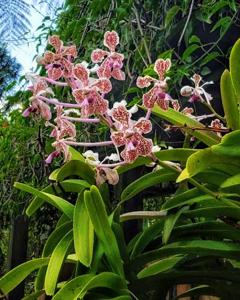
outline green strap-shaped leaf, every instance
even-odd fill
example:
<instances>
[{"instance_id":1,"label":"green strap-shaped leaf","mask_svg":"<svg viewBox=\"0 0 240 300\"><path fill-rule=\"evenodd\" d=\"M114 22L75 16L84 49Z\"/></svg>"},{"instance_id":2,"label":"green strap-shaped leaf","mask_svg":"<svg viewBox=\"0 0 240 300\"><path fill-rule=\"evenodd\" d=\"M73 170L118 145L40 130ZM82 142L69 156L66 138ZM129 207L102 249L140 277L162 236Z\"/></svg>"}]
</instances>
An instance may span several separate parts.
<instances>
[{"instance_id":1,"label":"green strap-shaped leaf","mask_svg":"<svg viewBox=\"0 0 240 300\"><path fill-rule=\"evenodd\" d=\"M136 241L131 254L131 258L132 258L140 254L147 246L147 245L162 233L164 222L165 221L161 220L156 222L149 227L146 228L143 232L138 238L137 241Z\"/></svg>"},{"instance_id":2,"label":"green strap-shaped leaf","mask_svg":"<svg viewBox=\"0 0 240 300\"><path fill-rule=\"evenodd\" d=\"M184 255L177 255L162 259L153 263L149 264L137 274L137 276L139 279L155 275L169 270L175 267L184 257Z\"/></svg>"},{"instance_id":3,"label":"green strap-shaped leaf","mask_svg":"<svg viewBox=\"0 0 240 300\"><path fill-rule=\"evenodd\" d=\"M76 299L77 295L79 294L79 290L81 290L81 288L85 286L90 279L94 278L95 275L93 274L85 274L87 275L82 275L75 278L70 281L63 286L56 294L52 299L55 300L72 300Z\"/></svg>"},{"instance_id":4,"label":"green strap-shaped leaf","mask_svg":"<svg viewBox=\"0 0 240 300\"><path fill-rule=\"evenodd\" d=\"M215 145L215 144L219 143L220 139L215 133L209 131L199 130L195 129L198 128L204 128L204 125L197 121L185 115L170 108L168 110L164 110L159 107L155 105L152 111L155 115L177 126L181 126L184 131L194 136L198 139L204 143L209 146ZM195 128L193 129L188 129L190 128Z\"/></svg>"},{"instance_id":5,"label":"green strap-shaped leaf","mask_svg":"<svg viewBox=\"0 0 240 300\"><path fill-rule=\"evenodd\" d=\"M94 236L94 229L86 208L84 200L83 193L82 192L79 196L75 206L73 220L73 226L74 244L75 250L78 258L81 263L86 266L89 267L91 263L93 254Z\"/></svg>"},{"instance_id":6,"label":"green strap-shaped leaf","mask_svg":"<svg viewBox=\"0 0 240 300\"><path fill-rule=\"evenodd\" d=\"M221 189L225 191L234 192L239 192L240 186L240 173L237 174L226 179L221 185Z\"/></svg>"},{"instance_id":7,"label":"green strap-shaped leaf","mask_svg":"<svg viewBox=\"0 0 240 300\"><path fill-rule=\"evenodd\" d=\"M82 161L78 160L71 160L61 167L56 175L56 180L60 182L69 177L76 176L83 179L87 181L88 183L93 184L95 183L95 173L91 167L86 163Z\"/></svg>"},{"instance_id":8,"label":"green strap-shaped leaf","mask_svg":"<svg viewBox=\"0 0 240 300\"><path fill-rule=\"evenodd\" d=\"M225 203L221 205L221 200L219 200L219 206L216 206L204 208L200 208L192 210L187 211L183 213L186 216L190 218L195 217L206 217L211 218L228 216L229 217L235 218L239 220L240 220L240 207L233 207L225 205L224 206Z\"/></svg>"},{"instance_id":9,"label":"green strap-shaped leaf","mask_svg":"<svg viewBox=\"0 0 240 300\"><path fill-rule=\"evenodd\" d=\"M238 99L238 103L240 104L240 82L239 78L240 70L240 39L238 39L236 43L234 45L231 51L229 63L230 63L230 72L232 80L233 85Z\"/></svg>"},{"instance_id":10,"label":"green strap-shaped leaf","mask_svg":"<svg viewBox=\"0 0 240 300\"><path fill-rule=\"evenodd\" d=\"M36 189L25 184L16 182L14 185L17 188L26 192L30 193L39 198L42 199L47 202L54 206L61 211L68 217L71 219L73 218L73 213L74 207L72 204L65 200L59 197L45 192L39 191Z\"/></svg>"},{"instance_id":11,"label":"green strap-shaped leaf","mask_svg":"<svg viewBox=\"0 0 240 300\"><path fill-rule=\"evenodd\" d=\"M145 189L158 184L163 183L161 182L175 181L177 177L176 172L166 169L161 169L156 171L155 171L145 175L141 177L127 186L123 191L121 195L121 203L130 199Z\"/></svg>"},{"instance_id":12,"label":"green strap-shaped leaf","mask_svg":"<svg viewBox=\"0 0 240 300\"><path fill-rule=\"evenodd\" d=\"M69 218L64 214L62 214L59 219L55 227L55 228L59 227L64 224L64 223L69 222Z\"/></svg>"},{"instance_id":13,"label":"green strap-shaped leaf","mask_svg":"<svg viewBox=\"0 0 240 300\"><path fill-rule=\"evenodd\" d=\"M103 272L98 275L88 274L77 277L72 280L62 287L62 289L56 293L52 300L74 300L78 298L83 299L84 295L91 289L100 287L112 289L118 293L122 290L126 289L126 285L124 281L117 275L113 273L107 272Z\"/></svg>"},{"instance_id":14,"label":"green strap-shaped leaf","mask_svg":"<svg viewBox=\"0 0 240 300\"><path fill-rule=\"evenodd\" d=\"M65 192L73 192L80 193L83 189L88 188L90 188L91 185L87 182L85 180L77 179L68 179L58 183Z\"/></svg>"},{"instance_id":15,"label":"green strap-shaped leaf","mask_svg":"<svg viewBox=\"0 0 240 300\"><path fill-rule=\"evenodd\" d=\"M181 9L181 7L177 5L172 6L169 10L168 10L166 15L165 18L164 23L166 29L169 25L171 25L172 22L174 18Z\"/></svg>"},{"instance_id":16,"label":"green strap-shaped leaf","mask_svg":"<svg viewBox=\"0 0 240 300\"><path fill-rule=\"evenodd\" d=\"M29 216L29 217L33 215L45 202L44 200L38 197L35 197L31 202L27 208L26 211L27 216ZM50 185L48 186L41 191L44 192L48 193L53 194L55 193L53 187Z\"/></svg>"},{"instance_id":17,"label":"green strap-shaped leaf","mask_svg":"<svg viewBox=\"0 0 240 300\"><path fill-rule=\"evenodd\" d=\"M81 153L74 148L70 146L69 147L69 151L71 155L71 160L79 160L84 162L85 160L85 159Z\"/></svg>"},{"instance_id":18,"label":"green strap-shaped leaf","mask_svg":"<svg viewBox=\"0 0 240 300\"><path fill-rule=\"evenodd\" d=\"M9 272L0 279L0 290L5 294L9 293L12 290L22 282L30 273L39 268L48 264L49 262L49 258L37 258L39 259L34 259L30 261L24 263L16 267Z\"/></svg>"},{"instance_id":19,"label":"green strap-shaped leaf","mask_svg":"<svg viewBox=\"0 0 240 300\"><path fill-rule=\"evenodd\" d=\"M208 197L212 198L214 197L203 195L203 192L199 191L199 189L195 188L193 188L189 190L177 195L174 195L170 198L162 205L162 209L167 210L181 206L187 204L191 204L195 202L192 202L192 199L196 199L200 197ZM198 201L197 199L196 202Z\"/></svg>"},{"instance_id":20,"label":"green strap-shaped leaf","mask_svg":"<svg viewBox=\"0 0 240 300\"><path fill-rule=\"evenodd\" d=\"M134 267L138 267L150 262L154 262L154 260L173 255L191 254L201 256L211 256L229 258L239 258L240 244L230 242L226 242L209 240L192 240L190 241L185 241L175 242L167 245L155 250L146 252L134 258L132 262Z\"/></svg>"},{"instance_id":21,"label":"green strap-shaped leaf","mask_svg":"<svg viewBox=\"0 0 240 300\"><path fill-rule=\"evenodd\" d=\"M176 223L184 210L186 210L186 207L182 207L182 208L178 210L175 214L171 214L166 217L164 224L162 240L165 245L168 241L170 237L172 231Z\"/></svg>"},{"instance_id":22,"label":"green strap-shaped leaf","mask_svg":"<svg viewBox=\"0 0 240 300\"><path fill-rule=\"evenodd\" d=\"M240 128L240 121L239 116L238 103L234 88L233 89L232 80L230 74L228 70L225 70L222 75L221 78L220 84L221 92L221 97L223 106L228 128L235 130Z\"/></svg>"},{"instance_id":23,"label":"green strap-shaped leaf","mask_svg":"<svg viewBox=\"0 0 240 300\"><path fill-rule=\"evenodd\" d=\"M39 297L44 294L44 290L40 290L40 291L35 292L21 299L24 300L35 300L40 299Z\"/></svg>"},{"instance_id":24,"label":"green strap-shaped leaf","mask_svg":"<svg viewBox=\"0 0 240 300\"><path fill-rule=\"evenodd\" d=\"M44 246L43 250L42 257L47 257L51 255L54 249L60 241L72 228L72 222L68 221L55 229L50 235L47 240ZM35 290L38 291L44 288L44 281L46 273L47 268L48 267L44 266L39 269L35 282Z\"/></svg>"},{"instance_id":25,"label":"green strap-shaped leaf","mask_svg":"<svg viewBox=\"0 0 240 300\"><path fill-rule=\"evenodd\" d=\"M92 186L90 192L88 191L84 192L85 203L96 234L101 242L105 252L107 258L113 270L118 274L124 277L122 262L117 242L114 234L109 223L108 217L106 211L103 200L96 186Z\"/></svg>"},{"instance_id":26,"label":"green strap-shaped leaf","mask_svg":"<svg viewBox=\"0 0 240 300\"><path fill-rule=\"evenodd\" d=\"M240 130L236 130L232 132L225 135L222 139L220 144L212 146L211 148L213 153L216 154L220 155L224 155L228 157L235 158L240 158L239 144L240 134Z\"/></svg>"},{"instance_id":27,"label":"green strap-shaped leaf","mask_svg":"<svg viewBox=\"0 0 240 300\"><path fill-rule=\"evenodd\" d=\"M47 295L54 295L55 290L60 272L65 259L68 253L68 251L73 241L73 233L71 229L63 238L62 238L55 248L50 258L50 259L46 273L45 280L45 290Z\"/></svg>"},{"instance_id":28,"label":"green strap-shaped leaf","mask_svg":"<svg viewBox=\"0 0 240 300\"><path fill-rule=\"evenodd\" d=\"M121 290L122 290L126 289L126 282L118 275L113 273L107 272L103 272L89 280L86 284L79 292L78 297L81 299L83 299L86 293L90 290L94 288L108 288L114 291L115 291L119 294L121 294Z\"/></svg>"},{"instance_id":29,"label":"green strap-shaped leaf","mask_svg":"<svg viewBox=\"0 0 240 300\"><path fill-rule=\"evenodd\" d=\"M236 174L239 170L240 166L240 158L233 159L231 156L227 155L220 154L213 152L213 147L205 149L200 150L189 157L187 161L186 168L180 175L177 180L177 182L190 178L200 173L210 170L214 169L215 170L220 171L228 175L232 175Z\"/></svg>"},{"instance_id":30,"label":"green strap-shaped leaf","mask_svg":"<svg viewBox=\"0 0 240 300\"><path fill-rule=\"evenodd\" d=\"M195 238L199 236L200 239L203 235L206 238L211 238L211 237L223 239L230 239L234 241L239 241L240 239L240 231L236 228L221 221L217 221L213 220L215 221L207 221L190 224L183 225L179 226L175 226L174 230L172 232L173 239L177 238L178 237L186 237L189 239L191 236Z\"/></svg>"}]
</instances>

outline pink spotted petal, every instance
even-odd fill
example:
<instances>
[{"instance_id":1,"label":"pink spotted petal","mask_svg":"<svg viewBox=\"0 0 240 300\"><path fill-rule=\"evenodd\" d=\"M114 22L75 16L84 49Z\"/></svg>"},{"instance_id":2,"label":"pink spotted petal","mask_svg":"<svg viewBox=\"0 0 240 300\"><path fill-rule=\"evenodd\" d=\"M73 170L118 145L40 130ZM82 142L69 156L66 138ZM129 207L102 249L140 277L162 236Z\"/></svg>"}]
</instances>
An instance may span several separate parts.
<instances>
[{"instance_id":1,"label":"pink spotted petal","mask_svg":"<svg viewBox=\"0 0 240 300\"><path fill-rule=\"evenodd\" d=\"M112 109L112 113L111 115L113 120L120 123L123 127L127 128L129 127L129 123L131 115L130 114L126 108L125 106L121 105L117 107Z\"/></svg>"},{"instance_id":2,"label":"pink spotted petal","mask_svg":"<svg viewBox=\"0 0 240 300\"><path fill-rule=\"evenodd\" d=\"M180 109L180 105L178 100L174 100L173 102L172 100L172 105L174 110L177 111L181 110Z\"/></svg>"},{"instance_id":3,"label":"pink spotted petal","mask_svg":"<svg viewBox=\"0 0 240 300\"><path fill-rule=\"evenodd\" d=\"M95 51L94 49L91 55L91 59L93 63L98 63L102 62L102 61L106 55L107 56L110 53L108 52L100 49L96 49Z\"/></svg>"},{"instance_id":4,"label":"pink spotted petal","mask_svg":"<svg viewBox=\"0 0 240 300\"><path fill-rule=\"evenodd\" d=\"M30 117L28 116L32 113L32 109L33 108L29 107L23 111L22 116L25 117Z\"/></svg>"},{"instance_id":5,"label":"pink spotted petal","mask_svg":"<svg viewBox=\"0 0 240 300\"><path fill-rule=\"evenodd\" d=\"M67 119L59 118L58 122L57 122L60 132L59 138L62 139L64 137L76 137L76 128L74 124L68 120Z\"/></svg>"},{"instance_id":6,"label":"pink spotted petal","mask_svg":"<svg viewBox=\"0 0 240 300\"><path fill-rule=\"evenodd\" d=\"M81 64L76 64L74 68L74 74L76 78L80 80L83 84L85 86L87 86L89 82L89 72L87 68L86 68Z\"/></svg>"},{"instance_id":7,"label":"pink spotted petal","mask_svg":"<svg viewBox=\"0 0 240 300\"><path fill-rule=\"evenodd\" d=\"M110 51L114 52L116 47L119 43L119 37L117 33L118 32L112 31L107 31L106 33L105 31L104 38L104 45L108 48L109 48Z\"/></svg>"},{"instance_id":8,"label":"pink spotted petal","mask_svg":"<svg viewBox=\"0 0 240 300\"><path fill-rule=\"evenodd\" d=\"M169 101L164 98L158 98L156 101L156 102L160 108L164 110L168 110L169 106Z\"/></svg>"},{"instance_id":9,"label":"pink spotted petal","mask_svg":"<svg viewBox=\"0 0 240 300\"><path fill-rule=\"evenodd\" d=\"M60 36L54 35L52 36L50 36L48 40L48 43L54 47L57 52L59 52L63 44L59 37Z\"/></svg>"},{"instance_id":10,"label":"pink spotted petal","mask_svg":"<svg viewBox=\"0 0 240 300\"><path fill-rule=\"evenodd\" d=\"M150 132L151 132L152 128L152 124L151 124L150 120L148 120L144 118L140 118L134 125L133 128L137 130L139 133L143 133L146 134Z\"/></svg>"},{"instance_id":11,"label":"pink spotted petal","mask_svg":"<svg viewBox=\"0 0 240 300\"><path fill-rule=\"evenodd\" d=\"M181 112L186 115L190 115L194 112L193 108L189 107L185 107Z\"/></svg>"},{"instance_id":12,"label":"pink spotted petal","mask_svg":"<svg viewBox=\"0 0 240 300\"><path fill-rule=\"evenodd\" d=\"M54 158L59 157L60 156L60 152L56 150L57 151L54 151L51 153L50 154L46 159L46 161L45 159L46 164L51 164Z\"/></svg>"},{"instance_id":13,"label":"pink spotted petal","mask_svg":"<svg viewBox=\"0 0 240 300\"><path fill-rule=\"evenodd\" d=\"M128 150L125 148L121 153L122 158L123 158L126 163L130 163L134 162L137 158L138 157L138 153L137 149L132 149Z\"/></svg>"},{"instance_id":14,"label":"pink spotted petal","mask_svg":"<svg viewBox=\"0 0 240 300\"><path fill-rule=\"evenodd\" d=\"M66 59L62 59L63 71L63 76L68 78L73 76L73 64L69 61Z\"/></svg>"},{"instance_id":15,"label":"pink spotted petal","mask_svg":"<svg viewBox=\"0 0 240 300\"><path fill-rule=\"evenodd\" d=\"M33 90L33 94L36 95L40 93L41 91L45 91L48 87L48 85L46 81L43 79L41 78L39 79L35 82L32 90Z\"/></svg>"},{"instance_id":16,"label":"pink spotted petal","mask_svg":"<svg viewBox=\"0 0 240 300\"><path fill-rule=\"evenodd\" d=\"M124 81L125 79L125 73L119 69L113 69L111 73L111 76L117 80Z\"/></svg>"},{"instance_id":17,"label":"pink spotted petal","mask_svg":"<svg viewBox=\"0 0 240 300\"><path fill-rule=\"evenodd\" d=\"M218 119L214 119L211 123L211 125L209 125L215 129L220 129L224 127L220 120Z\"/></svg>"},{"instance_id":18,"label":"pink spotted petal","mask_svg":"<svg viewBox=\"0 0 240 300\"><path fill-rule=\"evenodd\" d=\"M125 136L123 132L112 132L111 137L111 138L113 142L116 146L121 146L125 145L126 141L126 140Z\"/></svg>"},{"instance_id":19,"label":"pink spotted petal","mask_svg":"<svg viewBox=\"0 0 240 300\"><path fill-rule=\"evenodd\" d=\"M54 138L58 137L59 133L58 135L58 129L56 127L51 131L50 136L50 137L54 137Z\"/></svg>"},{"instance_id":20,"label":"pink spotted petal","mask_svg":"<svg viewBox=\"0 0 240 300\"><path fill-rule=\"evenodd\" d=\"M198 74L194 74L192 78L192 79L197 87L198 85L199 87L200 81L201 83L202 77Z\"/></svg>"},{"instance_id":21,"label":"pink spotted petal","mask_svg":"<svg viewBox=\"0 0 240 300\"><path fill-rule=\"evenodd\" d=\"M156 97L154 91L155 93L155 87L152 88L152 89L143 95L143 104L146 108L150 109L153 108L154 105L156 100Z\"/></svg>"},{"instance_id":22,"label":"pink spotted petal","mask_svg":"<svg viewBox=\"0 0 240 300\"><path fill-rule=\"evenodd\" d=\"M61 78L63 75L63 71L60 67L54 68L56 67L52 67L48 69L47 74L48 72L48 77L53 80L57 80Z\"/></svg>"},{"instance_id":23,"label":"pink spotted petal","mask_svg":"<svg viewBox=\"0 0 240 300\"><path fill-rule=\"evenodd\" d=\"M43 60L44 58L44 63L47 64L52 63L54 60L54 53L50 51L46 51L44 54Z\"/></svg>"},{"instance_id":24,"label":"pink spotted petal","mask_svg":"<svg viewBox=\"0 0 240 300\"><path fill-rule=\"evenodd\" d=\"M101 115L107 112L108 108L108 101L102 98L102 96L101 96L97 93L96 92L95 100L93 104L92 105L92 109L93 107L94 114L99 114Z\"/></svg>"},{"instance_id":25,"label":"pink spotted petal","mask_svg":"<svg viewBox=\"0 0 240 300\"><path fill-rule=\"evenodd\" d=\"M157 59L154 66L154 71L158 74L160 79L163 80L164 78L165 73L170 69L171 65L171 61L170 59L166 59L166 60L159 58L161 59Z\"/></svg>"},{"instance_id":26,"label":"pink spotted petal","mask_svg":"<svg viewBox=\"0 0 240 300\"><path fill-rule=\"evenodd\" d=\"M63 153L64 158L64 162L66 162L70 160L71 158L71 153L69 151L69 146L64 143L66 142L62 141L57 141L53 143L52 146L55 147L58 152Z\"/></svg>"},{"instance_id":27,"label":"pink spotted petal","mask_svg":"<svg viewBox=\"0 0 240 300\"><path fill-rule=\"evenodd\" d=\"M146 156L151 154L152 150L153 144L151 139L147 139L142 136L139 135L136 137L138 141L137 150L139 155L142 156Z\"/></svg>"},{"instance_id":28,"label":"pink spotted petal","mask_svg":"<svg viewBox=\"0 0 240 300\"><path fill-rule=\"evenodd\" d=\"M39 101L39 112L43 119L48 121L50 120L52 116L51 111L49 105L43 102L44 101Z\"/></svg>"},{"instance_id":29,"label":"pink spotted petal","mask_svg":"<svg viewBox=\"0 0 240 300\"><path fill-rule=\"evenodd\" d=\"M63 47L62 52L62 54L66 56L70 56L74 58L78 57L77 56L77 49L75 45L71 45L73 46L67 46Z\"/></svg>"},{"instance_id":30,"label":"pink spotted petal","mask_svg":"<svg viewBox=\"0 0 240 300\"><path fill-rule=\"evenodd\" d=\"M112 74L110 65L109 64L107 60L105 60L97 70L97 74L99 78L110 78Z\"/></svg>"},{"instance_id":31,"label":"pink spotted petal","mask_svg":"<svg viewBox=\"0 0 240 300\"><path fill-rule=\"evenodd\" d=\"M136 83L137 87L142 88L149 87L151 84L153 80L153 78L149 76L145 76L143 77L139 76L137 79Z\"/></svg>"},{"instance_id":32,"label":"pink spotted petal","mask_svg":"<svg viewBox=\"0 0 240 300\"><path fill-rule=\"evenodd\" d=\"M97 87L101 93L105 93L105 94L109 93L112 89L112 85L110 80L107 78L100 78L100 79L96 81L97 82L92 85L96 87Z\"/></svg>"}]
</instances>

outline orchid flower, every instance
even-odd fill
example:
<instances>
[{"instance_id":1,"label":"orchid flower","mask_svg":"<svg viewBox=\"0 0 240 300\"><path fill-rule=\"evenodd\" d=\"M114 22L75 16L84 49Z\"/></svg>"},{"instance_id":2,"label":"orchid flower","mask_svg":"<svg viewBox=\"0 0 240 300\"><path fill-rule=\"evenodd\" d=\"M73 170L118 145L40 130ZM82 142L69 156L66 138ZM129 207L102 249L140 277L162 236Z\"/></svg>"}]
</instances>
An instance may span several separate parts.
<instances>
[{"instance_id":1,"label":"orchid flower","mask_svg":"<svg viewBox=\"0 0 240 300\"><path fill-rule=\"evenodd\" d=\"M191 80L193 81L195 86L194 87L188 86L183 86L180 92L182 96L186 97L190 97L188 101L191 102L202 101L202 102L206 101L210 106L210 101L212 100L212 96L208 93L207 93L203 87L206 85L213 84L213 82L212 81L208 82L203 83L205 84L200 85L201 80L202 82L202 78L200 75L196 74L194 74L192 78L191 76ZM203 95L204 97L204 98L202 97Z\"/></svg>"},{"instance_id":2,"label":"orchid flower","mask_svg":"<svg viewBox=\"0 0 240 300\"><path fill-rule=\"evenodd\" d=\"M112 77L118 80L125 80L125 75L123 71L121 70L123 66L124 55L120 54L115 51L116 47L119 43L119 38L118 34L114 31L109 32L108 30L104 35L104 46L106 46L109 50L110 51L106 51L101 49L97 49L92 52L91 59L93 63L101 63L101 64L97 70L97 75L101 78L110 78Z\"/></svg>"},{"instance_id":3,"label":"orchid flower","mask_svg":"<svg viewBox=\"0 0 240 300\"><path fill-rule=\"evenodd\" d=\"M50 120L52 116L51 111L49 105L39 100L39 96L43 95L52 94L53 94L53 92L48 86L47 82L43 79L41 77L37 76L34 74L27 74L26 77L31 80L33 85L29 87L29 90L31 90L33 94L30 98L31 103L30 107L26 109L23 113L23 117L28 117L31 113L38 114L45 120Z\"/></svg>"},{"instance_id":4,"label":"orchid flower","mask_svg":"<svg viewBox=\"0 0 240 300\"><path fill-rule=\"evenodd\" d=\"M143 105L147 108L151 110L156 102L162 109L167 110L169 106L169 102L171 99L170 95L166 93L167 87L167 82L166 82L168 78L165 77L165 75L171 67L171 63L170 59L157 59L154 66L154 70L158 75L159 79L156 79L150 76L138 77L136 83L139 88L144 88L149 87L153 82L153 87L146 93L143 96Z\"/></svg>"},{"instance_id":5,"label":"orchid flower","mask_svg":"<svg viewBox=\"0 0 240 300\"><path fill-rule=\"evenodd\" d=\"M62 76L67 78L72 76L72 71L73 67L72 63L72 59L77 57L77 52L76 47L75 45L69 46L63 46L62 42L58 36L55 35L50 37L49 36L48 43L55 49L55 53L47 50L42 58L38 58L38 62L46 67L49 79L57 80L61 78Z\"/></svg>"},{"instance_id":6,"label":"orchid flower","mask_svg":"<svg viewBox=\"0 0 240 300\"><path fill-rule=\"evenodd\" d=\"M65 140L56 140L56 141L52 143L52 145L56 150L49 154L49 155L45 161L47 164L51 164L54 158L59 157L61 154L62 153L64 157L64 162L66 162L70 160L71 158L71 153L69 151L69 146L63 141Z\"/></svg>"},{"instance_id":7,"label":"orchid flower","mask_svg":"<svg viewBox=\"0 0 240 300\"><path fill-rule=\"evenodd\" d=\"M112 88L111 81L107 78L103 78L92 80L89 76L89 70L85 66L81 64L76 64L73 71L77 84L78 88L73 90L73 95L76 101L76 102L80 104L81 112L81 117L87 117L91 115L98 114L103 114L107 112L108 106L108 101L104 99L102 95L110 92Z\"/></svg>"},{"instance_id":8,"label":"orchid flower","mask_svg":"<svg viewBox=\"0 0 240 300\"><path fill-rule=\"evenodd\" d=\"M61 106L57 106L56 108L57 112L57 116L55 120L57 126L55 126L50 135L52 137L56 137L59 139L61 139L65 137L75 138L76 136L76 128L74 124L68 120L64 118L63 109Z\"/></svg>"},{"instance_id":9,"label":"orchid flower","mask_svg":"<svg viewBox=\"0 0 240 300\"><path fill-rule=\"evenodd\" d=\"M152 130L152 126L150 121L144 118L141 118L137 121L131 120L131 114L124 105L120 105L112 109L111 116L114 122L115 127L117 130L111 132L111 138L116 147L124 146L124 150L121 152L121 156L126 163L131 163L139 156L147 156L151 154L153 145L151 139L147 139L142 135L148 133Z\"/></svg>"}]
</instances>

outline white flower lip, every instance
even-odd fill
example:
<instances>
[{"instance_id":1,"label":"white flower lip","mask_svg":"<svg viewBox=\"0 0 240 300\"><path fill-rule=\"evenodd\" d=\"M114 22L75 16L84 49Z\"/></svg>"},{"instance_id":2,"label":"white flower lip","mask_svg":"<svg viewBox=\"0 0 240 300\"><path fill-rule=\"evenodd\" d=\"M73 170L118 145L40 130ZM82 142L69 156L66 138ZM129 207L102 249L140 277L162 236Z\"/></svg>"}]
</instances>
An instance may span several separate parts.
<instances>
[{"instance_id":1,"label":"white flower lip","mask_svg":"<svg viewBox=\"0 0 240 300\"><path fill-rule=\"evenodd\" d=\"M158 152L162 149L157 145L156 145L152 147L152 152L154 153L157 152Z\"/></svg>"}]
</instances>

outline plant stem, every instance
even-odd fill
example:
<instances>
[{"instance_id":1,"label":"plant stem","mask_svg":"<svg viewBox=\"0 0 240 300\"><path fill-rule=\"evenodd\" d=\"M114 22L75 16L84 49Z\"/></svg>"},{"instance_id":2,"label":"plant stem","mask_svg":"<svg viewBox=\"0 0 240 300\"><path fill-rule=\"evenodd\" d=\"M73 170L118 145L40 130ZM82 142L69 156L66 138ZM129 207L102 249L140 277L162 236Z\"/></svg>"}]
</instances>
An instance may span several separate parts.
<instances>
[{"instance_id":1,"label":"plant stem","mask_svg":"<svg viewBox=\"0 0 240 300\"><path fill-rule=\"evenodd\" d=\"M209 189L204 185L199 183L194 179L192 178L188 178L187 181L196 187L201 191L210 195L215 198L219 198L219 194L214 192ZM176 173L180 174L181 172L181 171L174 167L162 161L158 160L158 164L163 167L169 169L170 169Z\"/></svg>"},{"instance_id":2,"label":"plant stem","mask_svg":"<svg viewBox=\"0 0 240 300\"><path fill-rule=\"evenodd\" d=\"M215 116L223 122L225 123L226 122L225 118L220 115L216 112L212 106L203 100L203 101L200 102L205 105Z\"/></svg>"},{"instance_id":3,"label":"plant stem","mask_svg":"<svg viewBox=\"0 0 240 300\"><path fill-rule=\"evenodd\" d=\"M150 52L147 45L146 41L141 25L138 13L136 8L134 6L133 10L136 17L137 25L140 32L141 37L143 41L144 46L148 59L150 65L152 62Z\"/></svg>"}]
</instances>

